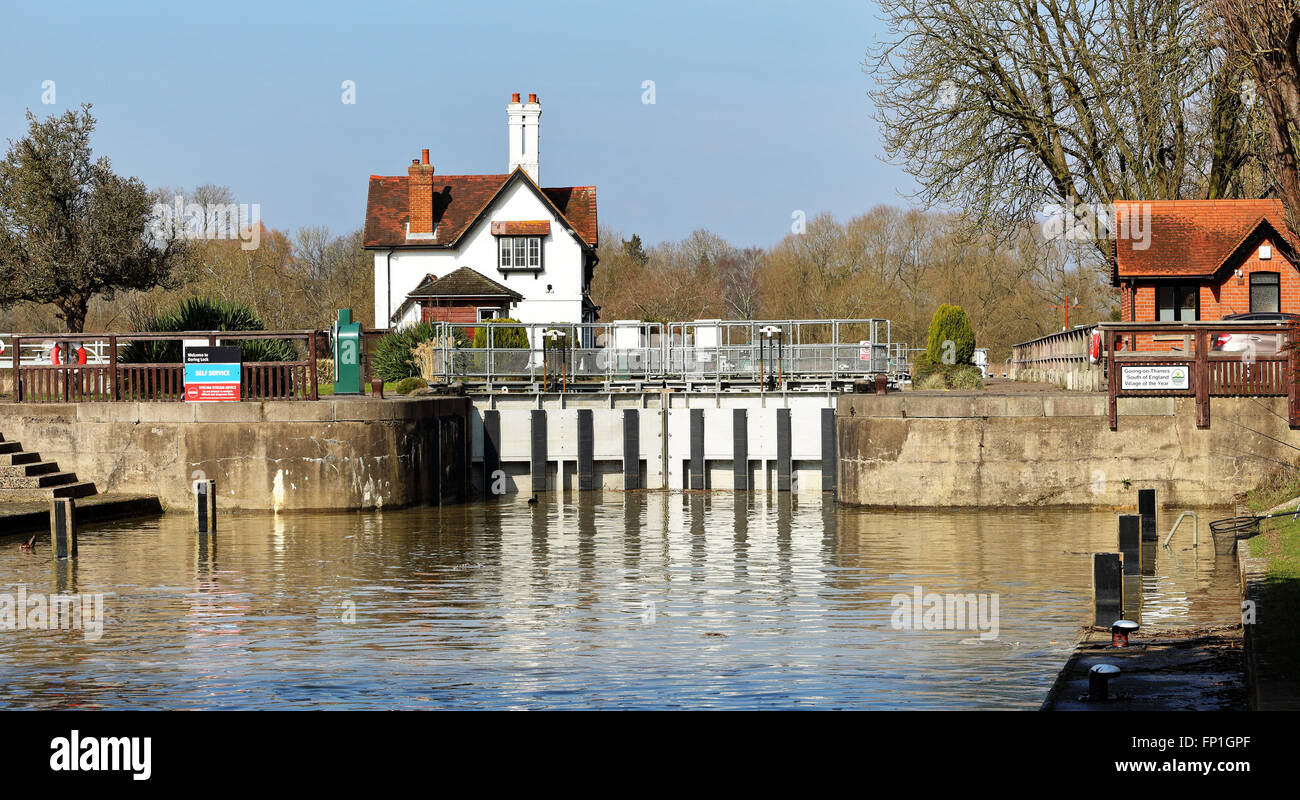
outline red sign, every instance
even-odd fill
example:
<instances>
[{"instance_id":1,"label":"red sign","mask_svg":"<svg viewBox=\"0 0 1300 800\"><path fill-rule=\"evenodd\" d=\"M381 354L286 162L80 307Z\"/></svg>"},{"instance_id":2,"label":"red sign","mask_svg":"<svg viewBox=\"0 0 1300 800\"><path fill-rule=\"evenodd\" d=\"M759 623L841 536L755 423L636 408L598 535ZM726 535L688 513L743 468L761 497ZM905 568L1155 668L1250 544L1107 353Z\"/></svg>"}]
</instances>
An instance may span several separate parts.
<instances>
[{"instance_id":1,"label":"red sign","mask_svg":"<svg viewBox=\"0 0 1300 800\"><path fill-rule=\"evenodd\" d=\"M239 383L214 383L206 384L200 383L196 384L192 383L185 386L185 400L190 402L227 401L239 401L241 396Z\"/></svg>"}]
</instances>

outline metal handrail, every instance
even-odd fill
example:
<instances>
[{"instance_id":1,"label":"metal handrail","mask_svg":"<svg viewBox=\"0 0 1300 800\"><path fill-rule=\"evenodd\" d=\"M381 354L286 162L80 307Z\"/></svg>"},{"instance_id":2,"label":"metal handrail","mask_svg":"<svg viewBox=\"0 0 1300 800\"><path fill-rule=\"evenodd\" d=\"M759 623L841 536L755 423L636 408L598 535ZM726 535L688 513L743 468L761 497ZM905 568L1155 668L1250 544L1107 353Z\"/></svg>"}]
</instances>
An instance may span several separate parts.
<instances>
[{"instance_id":1,"label":"metal handrail","mask_svg":"<svg viewBox=\"0 0 1300 800\"><path fill-rule=\"evenodd\" d=\"M1193 548L1199 547L1199 519L1196 512L1188 510L1181 513L1180 514L1171 528L1162 545L1167 548L1174 534L1185 517L1190 515L1193 519L1194 524L1193 533Z\"/></svg>"}]
</instances>

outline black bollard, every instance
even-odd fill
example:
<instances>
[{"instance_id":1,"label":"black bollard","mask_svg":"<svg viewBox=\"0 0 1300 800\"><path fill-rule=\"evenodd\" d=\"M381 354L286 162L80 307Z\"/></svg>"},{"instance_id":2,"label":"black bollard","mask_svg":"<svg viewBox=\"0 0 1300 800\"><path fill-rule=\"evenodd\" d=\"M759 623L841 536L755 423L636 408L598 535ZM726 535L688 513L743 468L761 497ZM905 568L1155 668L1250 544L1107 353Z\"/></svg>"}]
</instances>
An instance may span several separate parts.
<instances>
[{"instance_id":1,"label":"black bollard","mask_svg":"<svg viewBox=\"0 0 1300 800\"><path fill-rule=\"evenodd\" d=\"M197 533L215 533L217 529L216 508L216 497L215 480L197 480L195 485L197 528Z\"/></svg>"},{"instance_id":2,"label":"black bollard","mask_svg":"<svg viewBox=\"0 0 1300 800\"><path fill-rule=\"evenodd\" d=\"M1088 700L1093 701L1104 701L1109 700L1109 681L1120 674L1120 668L1110 664L1097 664L1089 670L1089 685Z\"/></svg>"},{"instance_id":3,"label":"black bollard","mask_svg":"<svg viewBox=\"0 0 1300 800\"><path fill-rule=\"evenodd\" d=\"M77 540L75 528L75 501L71 498L56 498L51 499L50 526L53 552L56 559L75 558L77 554Z\"/></svg>"}]
</instances>

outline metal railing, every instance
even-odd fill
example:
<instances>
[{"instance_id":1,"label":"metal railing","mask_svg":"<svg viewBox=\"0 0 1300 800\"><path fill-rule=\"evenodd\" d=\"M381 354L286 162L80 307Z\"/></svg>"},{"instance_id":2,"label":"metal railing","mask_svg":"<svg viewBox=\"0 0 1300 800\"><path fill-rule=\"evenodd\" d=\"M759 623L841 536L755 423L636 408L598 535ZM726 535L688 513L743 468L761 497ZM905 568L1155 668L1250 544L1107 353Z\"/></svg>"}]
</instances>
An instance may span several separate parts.
<instances>
[{"instance_id":1,"label":"metal railing","mask_svg":"<svg viewBox=\"0 0 1300 800\"><path fill-rule=\"evenodd\" d=\"M484 323L469 325L439 322L438 340L443 344L435 370L443 379L492 385L522 382L537 385L583 386L657 383L687 386L746 384L771 387L816 384L831 387L894 372L903 354L890 341L890 321L883 319L853 320L773 320L751 321L705 320L660 323L622 322L578 324ZM477 330L484 347L455 347L453 329L460 328L472 338Z\"/></svg>"}]
</instances>

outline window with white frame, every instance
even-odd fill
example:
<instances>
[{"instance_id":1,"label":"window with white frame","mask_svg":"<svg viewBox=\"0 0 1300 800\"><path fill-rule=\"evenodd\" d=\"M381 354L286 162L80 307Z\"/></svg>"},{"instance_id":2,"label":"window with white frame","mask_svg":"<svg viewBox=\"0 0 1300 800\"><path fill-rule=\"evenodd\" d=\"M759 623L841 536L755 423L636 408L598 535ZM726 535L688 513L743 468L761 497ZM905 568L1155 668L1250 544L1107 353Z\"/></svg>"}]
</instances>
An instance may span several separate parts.
<instances>
[{"instance_id":1,"label":"window with white frame","mask_svg":"<svg viewBox=\"0 0 1300 800\"><path fill-rule=\"evenodd\" d=\"M522 269L536 270L542 268L542 241L540 236L500 236L499 241L499 266L501 270Z\"/></svg>"}]
</instances>

